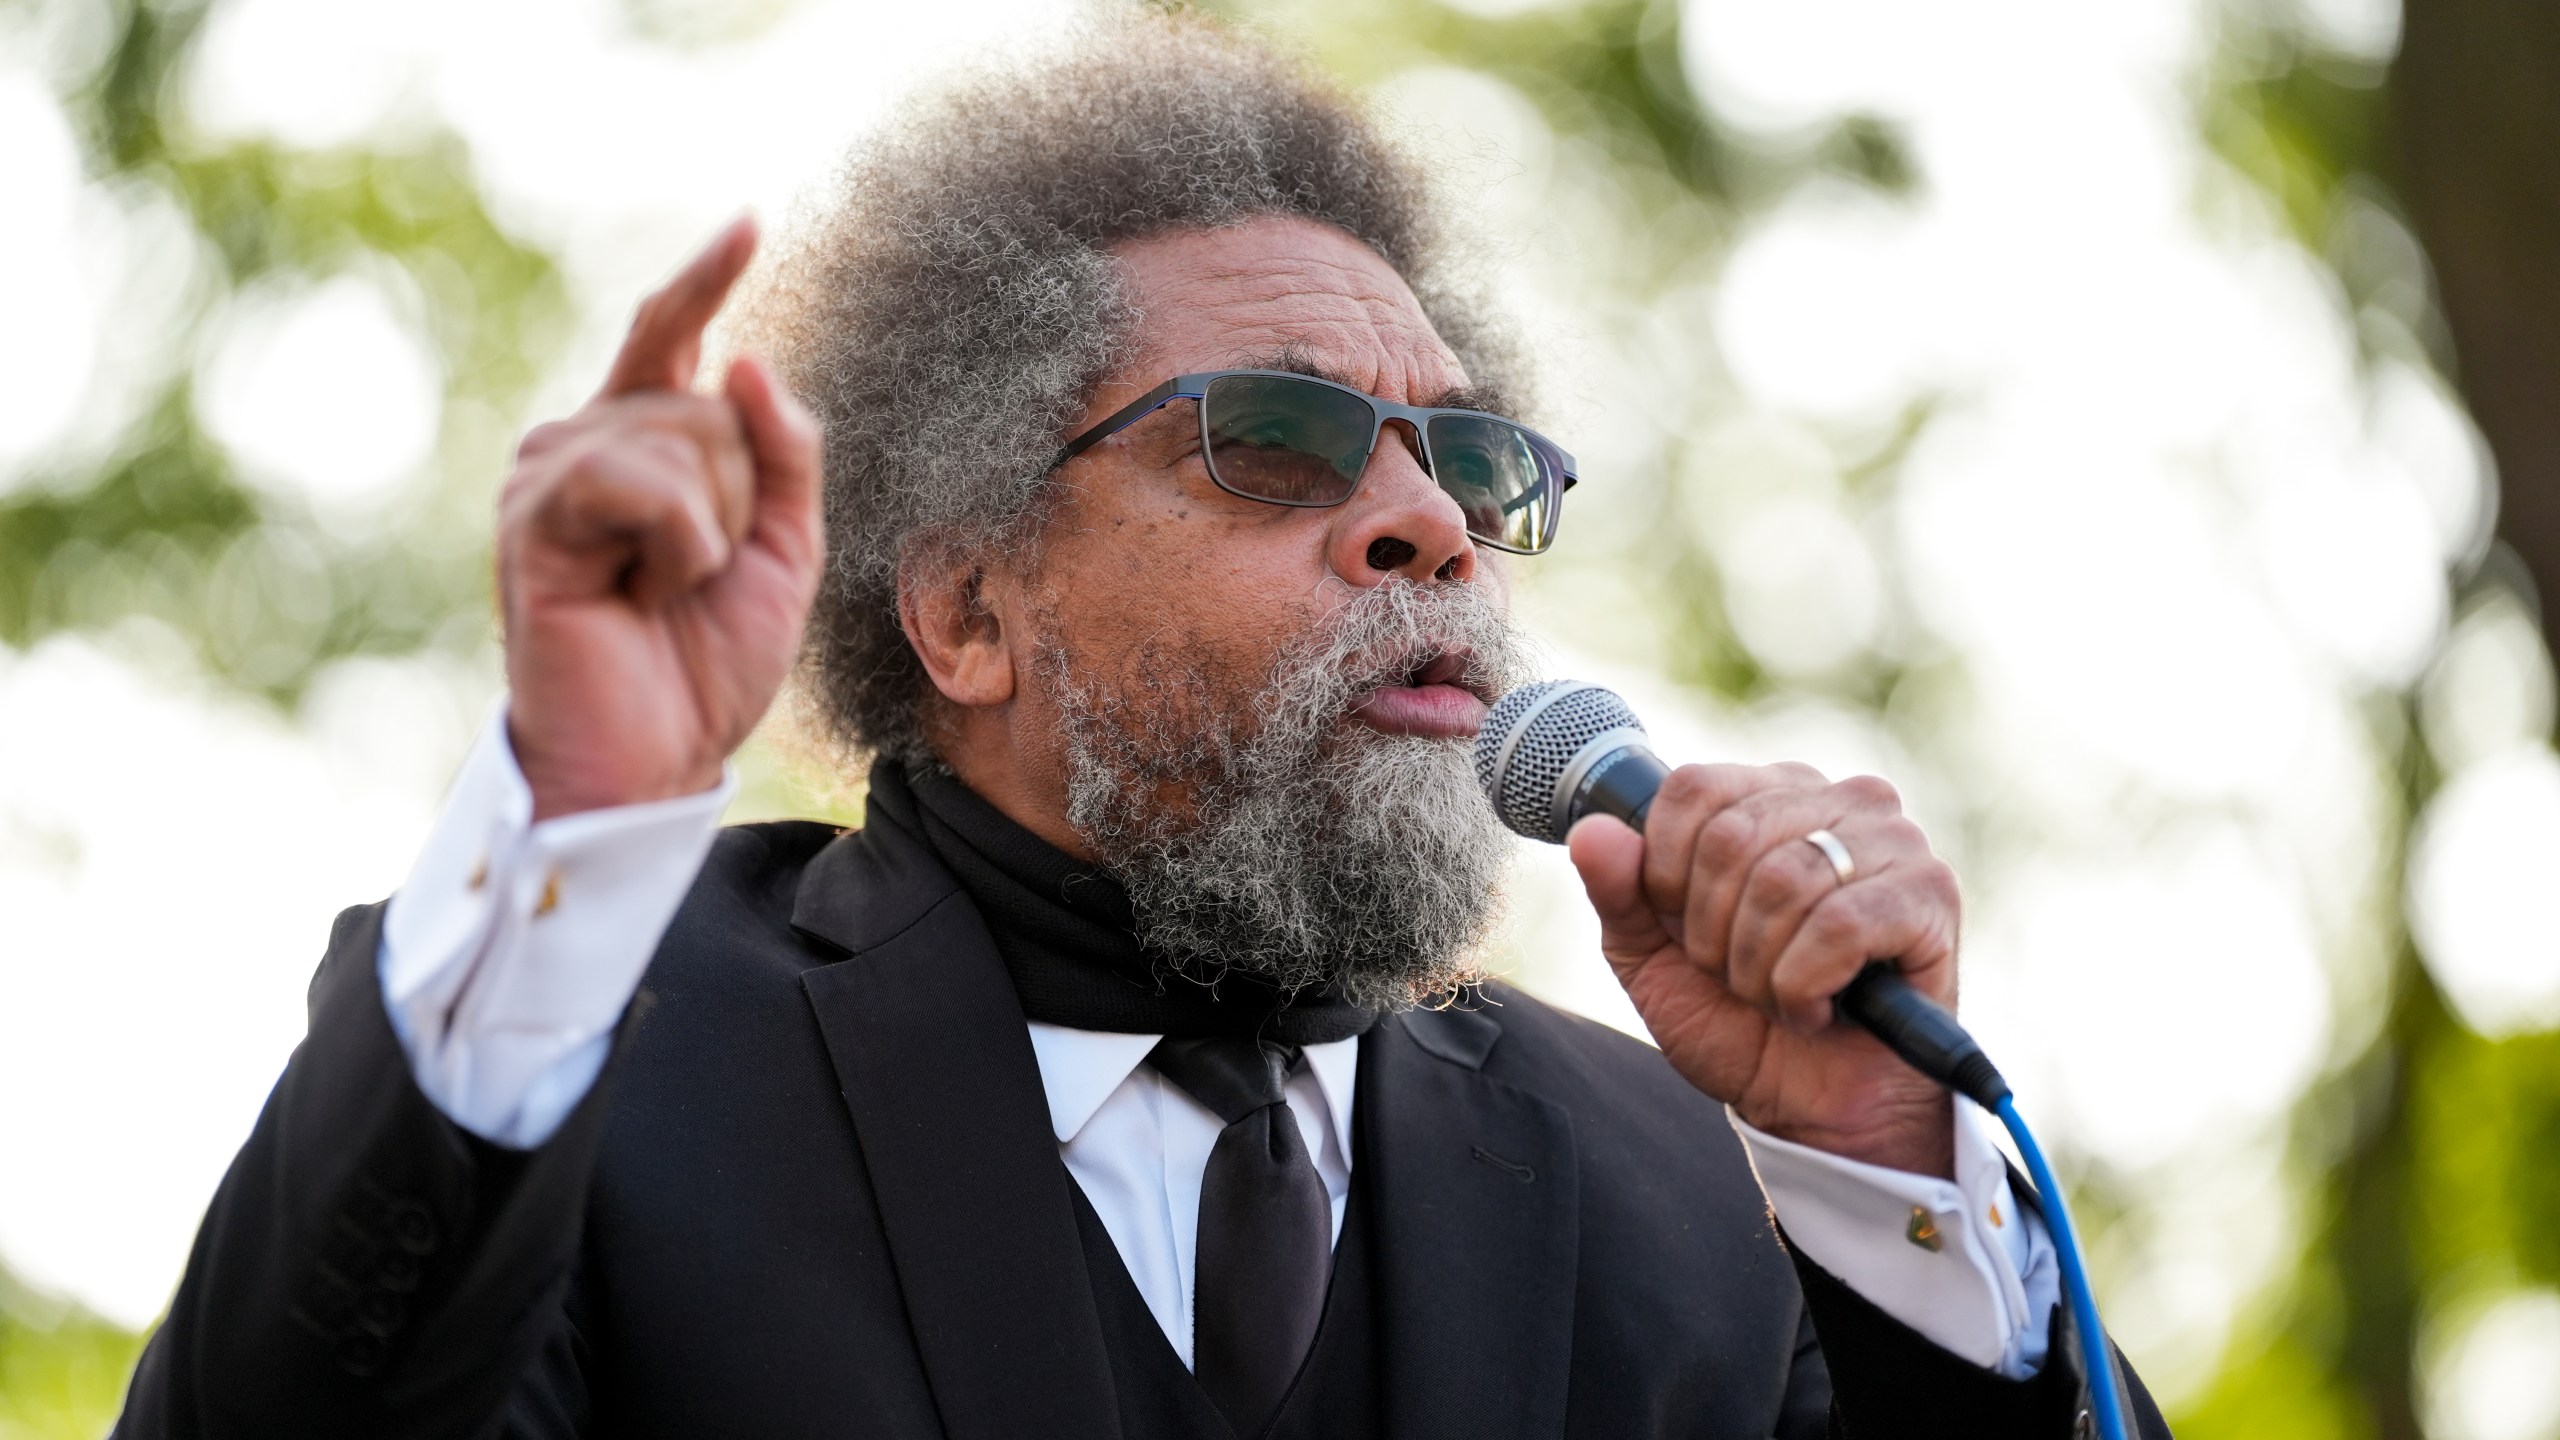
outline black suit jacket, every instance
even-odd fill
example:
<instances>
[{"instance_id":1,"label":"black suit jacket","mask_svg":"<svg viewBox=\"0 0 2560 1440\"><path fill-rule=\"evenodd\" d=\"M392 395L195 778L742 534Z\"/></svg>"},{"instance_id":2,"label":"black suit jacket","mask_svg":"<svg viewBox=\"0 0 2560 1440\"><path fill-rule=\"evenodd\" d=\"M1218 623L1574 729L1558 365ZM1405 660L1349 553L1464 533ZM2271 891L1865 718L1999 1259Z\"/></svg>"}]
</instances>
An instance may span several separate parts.
<instances>
[{"instance_id":1,"label":"black suit jacket","mask_svg":"<svg viewBox=\"0 0 2560 1440\"><path fill-rule=\"evenodd\" d=\"M726 830L655 957L602 1079L552 1140L530 1153L492 1147L455 1127L419 1092L383 1011L375 968L381 906L342 915L313 986L311 1027L209 1210L170 1313L140 1362L118 1435L139 1437L850 1436L1111 1440L1121 1429L1070 1190L1019 1005L981 917L956 882L915 837L878 820L858 833L798 822ZM1498 987L1476 1008L1391 1016L1364 1040L1362 1105L1389 1433L1399 1437L1760 1437L2067 1435L2078 1389L2066 1363L2025 1384L2002 1381L1936 1349L1786 1252L1724 1115L1641 1044Z\"/></svg>"}]
</instances>

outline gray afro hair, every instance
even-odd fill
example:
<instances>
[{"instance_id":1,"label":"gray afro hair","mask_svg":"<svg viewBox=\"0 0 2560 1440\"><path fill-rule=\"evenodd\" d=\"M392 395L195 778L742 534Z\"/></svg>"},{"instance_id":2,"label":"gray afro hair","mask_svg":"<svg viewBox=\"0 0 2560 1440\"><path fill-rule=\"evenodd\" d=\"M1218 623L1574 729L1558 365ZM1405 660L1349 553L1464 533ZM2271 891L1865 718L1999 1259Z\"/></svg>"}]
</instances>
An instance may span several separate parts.
<instances>
[{"instance_id":1,"label":"gray afro hair","mask_svg":"<svg viewBox=\"0 0 2560 1440\"><path fill-rule=\"evenodd\" d=\"M1087 24L1072 40L1037 57L979 69L908 107L900 121L857 147L761 281L734 339L767 356L822 424L829 563L808 629L800 683L832 739L850 752L930 764L919 704L929 684L897 618L898 566L924 544L1027 553L1043 511L1045 470L1096 386L1130 356L1140 319L1107 247L1168 229L1216 228L1275 213L1330 223L1366 243L1403 275L1480 390L1517 396L1521 383L1511 347L1443 255L1427 176L1339 86L1266 46L1201 18L1129 9Z\"/></svg>"}]
</instances>

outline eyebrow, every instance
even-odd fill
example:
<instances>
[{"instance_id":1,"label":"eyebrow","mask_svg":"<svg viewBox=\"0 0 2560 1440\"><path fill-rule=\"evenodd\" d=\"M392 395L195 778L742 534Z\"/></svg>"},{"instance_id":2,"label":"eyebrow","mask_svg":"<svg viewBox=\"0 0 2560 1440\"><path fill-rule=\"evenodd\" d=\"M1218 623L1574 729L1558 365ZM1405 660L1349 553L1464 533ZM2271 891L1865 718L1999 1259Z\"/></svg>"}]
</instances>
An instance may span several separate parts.
<instances>
[{"instance_id":1,"label":"eyebrow","mask_svg":"<svg viewBox=\"0 0 2560 1440\"><path fill-rule=\"evenodd\" d=\"M1323 363L1301 346L1291 345L1265 354L1247 358L1235 368L1269 370L1308 376L1367 393L1363 387L1342 372ZM1507 416L1504 397L1488 387L1464 385L1450 387L1415 402L1420 408L1472 410Z\"/></svg>"}]
</instances>

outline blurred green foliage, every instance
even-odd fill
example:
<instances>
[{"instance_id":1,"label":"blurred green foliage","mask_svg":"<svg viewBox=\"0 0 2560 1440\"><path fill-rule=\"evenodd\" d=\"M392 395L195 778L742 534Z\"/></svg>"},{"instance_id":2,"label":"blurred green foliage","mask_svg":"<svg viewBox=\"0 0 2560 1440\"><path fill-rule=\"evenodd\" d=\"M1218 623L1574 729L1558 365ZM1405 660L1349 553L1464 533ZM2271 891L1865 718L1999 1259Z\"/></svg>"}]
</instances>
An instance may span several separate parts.
<instances>
[{"instance_id":1,"label":"blurred green foliage","mask_svg":"<svg viewBox=\"0 0 2560 1440\"><path fill-rule=\"evenodd\" d=\"M121 1404L125 1381L140 1353L141 1338L75 1308L37 1295L0 1267L0 1440L88 1440L105 1432Z\"/></svg>"},{"instance_id":2,"label":"blurred green foliage","mask_svg":"<svg viewBox=\"0 0 2560 1440\"><path fill-rule=\"evenodd\" d=\"M352 654L487 649L486 501L530 391L560 354L574 316L556 263L491 217L461 142L429 126L359 147L314 151L198 137L185 120L176 81L207 17L207 0L0 0L0 18L16 25L75 4L106 41L56 79L92 181L175 208L196 239L200 277L159 349L172 358L110 447L38 473L0 496L0 642L22 648L56 631L109 631L140 615L182 638L206 668L285 705L331 660ZM2419 1436L2413 1372L2431 1313L2483 1287L2560 1281L2560 1036L2488 1042L2462 1029L2402 941L2368 1046L2307 1095L2294 1130L2294 1180L2307 1208L2304 1253L2247 1312L2218 1374L2175 1419L2191 1440ZM1225 5L1313 40L1325 61L1363 83L1427 62L1491 75L1524 97L1558 138L1563 166L1607 175L1585 192L1625 239L1613 281L1633 306L1697 279L1728 251L1741 224L1817 175L1895 195L1913 183L1912 163L1889 123L1856 115L1782 144L1720 128L1684 74L1673 0L1582 0L1487 19L1422 0ZM339 526L245 482L195 419L191 356L242 287L370 265L392 266L417 288L420 324L447 377L434 469L381 524ZM2448 341L2405 299L2379 295L2339 224L2351 204L2393 204L2384 144L2388 74L2323 52L2263 10L2234 1L2197 97L2200 132L2267 192L2355 298L2405 322L2367 337L2449 369ZM110 1421L140 1340L0 1275L0 1440L98 1435ZM1648 592L1684 609L1667 628L1671 678L1735 701L1766 695L1775 684L1733 634L1712 560L1688 527L1664 524L1596 562L1649 576ZM713 44L768 24L787 0L629 0L624 18L643 39ZM1906 660L1872 657L1823 682L1835 700L1893 714ZM1886 486L1926 406L1886 433L1843 437L1852 486ZM1677 513L1682 457L1666 447L1611 483L1639 493L1638 512ZM788 763L762 751L749 759L750 811L779 813L808 803ZM2404 815L2417 813L2439 778L2413 740L2404 744ZM2102 1228L2112 1200L2098 1175L2089 1204Z\"/></svg>"},{"instance_id":3,"label":"blurred green foliage","mask_svg":"<svg viewBox=\"0 0 2560 1440\"><path fill-rule=\"evenodd\" d=\"M2309 1241L2295 1268L2232 1344L2221 1376L2181 1429L2186 1435L2414 1439L2428 1432L2419 1375L2431 1327L2478 1299L2523 1285L2560 1285L2560 1033L2487 1040L2463 1026L2404 936L2378 998L2383 1014L2367 1046L2304 1099L2294 1131L2294 1170L2311 1219ZM2491 374L2501 356L2456 354L2432 276L2409 277L2372 262L2358 215L2379 212L2390 226L2429 232L2403 182L2409 165L2428 161L2405 150L2394 124L2398 66L2335 53L2291 24L2284 8L2233 0L2202 91L2202 132L2223 156L2275 198L2300 242L2327 261L2359 316L2358 335L2370 352L2394 352L2480 387L2514 379ZM2499 587L2532 595L2517 558L2502 547L2454 581L2465 602ZM2404 815L2419 815L2444 778L2422 747L2406 741L2400 771ZM2472 262L2469 255L2439 252L2422 257L2437 277ZM2476 242L2492 218L2474 215L2465 224Z\"/></svg>"},{"instance_id":4,"label":"blurred green foliage","mask_svg":"<svg viewBox=\"0 0 2560 1440\"><path fill-rule=\"evenodd\" d=\"M2276 8L2236 2L2224 11L2223 34L2203 78L2202 132L2214 148L2277 201L2297 234L2316 249L2328 238L2339 200L2350 185L2375 181L2387 106L2384 69L2371 63L2327 53L2301 35Z\"/></svg>"},{"instance_id":5,"label":"blurred green foliage","mask_svg":"<svg viewBox=\"0 0 2560 1440\"><path fill-rule=\"evenodd\" d=\"M563 280L550 256L508 235L487 212L462 143L431 126L364 148L300 151L261 141L209 141L191 129L180 101L185 61L209 13L205 0L21 0L6 17L31 34L103 31L109 39L83 71L57 77L88 179L134 205L168 206L183 218L196 251L154 258L179 274L200 270L168 332L148 338L164 361L136 415L103 456L82 455L23 478L0 502L0 641L22 647L56 630L104 630L143 615L185 638L207 668L251 689L288 701L329 661L349 655L485 645L485 605L485 499L524 400L559 352L572 317ZM413 488L401 512L366 527L327 526L300 504L248 485L197 422L192 361L230 298L255 284L324 279L348 269L389 264L418 291L420 324L447 377L434 483Z\"/></svg>"}]
</instances>

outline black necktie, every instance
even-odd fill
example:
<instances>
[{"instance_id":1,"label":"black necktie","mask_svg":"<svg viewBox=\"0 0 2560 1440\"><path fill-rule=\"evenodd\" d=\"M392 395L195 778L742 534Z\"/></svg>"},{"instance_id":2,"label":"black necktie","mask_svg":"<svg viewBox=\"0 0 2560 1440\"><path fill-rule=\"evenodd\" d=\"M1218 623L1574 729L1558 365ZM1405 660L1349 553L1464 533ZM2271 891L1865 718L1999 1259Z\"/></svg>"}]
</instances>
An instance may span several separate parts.
<instances>
[{"instance_id":1,"label":"black necktie","mask_svg":"<svg viewBox=\"0 0 2560 1440\"><path fill-rule=\"evenodd\" d=\"M1311 1160L1284 1092L1285 1078L1300 1058L1297 1048L1247 1039L1168 1039L1149 1054L1157 1070L1225 1122L1204 1172L1197 1236L1193 1312L1196 1379L1241 1437L1258 1436L1274 1416L1312 1345L1321 1316L1331 1267L1332 1216L1329 1196Z\"/></svg>"}]
</instances>

